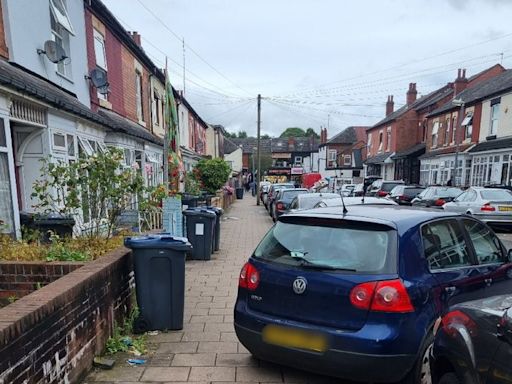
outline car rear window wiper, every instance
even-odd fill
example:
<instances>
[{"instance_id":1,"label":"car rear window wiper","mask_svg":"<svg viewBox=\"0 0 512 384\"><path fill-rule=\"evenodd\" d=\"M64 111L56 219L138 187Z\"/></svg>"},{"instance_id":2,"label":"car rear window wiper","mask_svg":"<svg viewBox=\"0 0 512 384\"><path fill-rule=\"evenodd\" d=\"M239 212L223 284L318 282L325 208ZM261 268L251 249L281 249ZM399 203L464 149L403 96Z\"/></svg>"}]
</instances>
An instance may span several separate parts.
<instances>
[{"instance_id":1,"label":"car rear window wiper","mask_svg":"<svg viewBox=\"0 0 512 384\"><path fill-rule=\"evenodd\" d=\"M300 252L290 251L290 257L297 261L300 266L307 269L330 270L356 272L356 270L348 268L338 267L330 265L318 263L313 262L304 257L308 252Z\"/></svg>"}]
</instances>

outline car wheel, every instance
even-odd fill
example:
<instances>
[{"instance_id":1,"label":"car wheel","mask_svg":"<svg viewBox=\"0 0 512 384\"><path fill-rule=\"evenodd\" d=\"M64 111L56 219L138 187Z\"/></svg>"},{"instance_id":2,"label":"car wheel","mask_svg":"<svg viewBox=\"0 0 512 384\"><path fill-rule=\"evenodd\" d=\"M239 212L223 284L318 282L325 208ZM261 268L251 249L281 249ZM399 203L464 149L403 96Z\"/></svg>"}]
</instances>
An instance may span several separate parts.
<instances>
[{"instance_id":1,"label":"car wheel","mask_svg":"<svg viewBox=\"0 0 512 384\"><path fill-rule=\"evenodd\" d=\"M411 370L407 375L403 381L403 384L431 384L433 383L431 371L431 356L433 345L433 335L430 330L429 333L424 342L419 352L418 358L415 364Z\"/></svg>"},{"instance_id":2,"label":"car wheel","mask_svg":"<svg viewBox=\"0 0 512 384\"><path fill-rule=\"evenodd\" d=\"M439 381L439 384L460 384L460 380L458 378L455 373L451 372L443 375Z\"/></svg>"}]
</instances>

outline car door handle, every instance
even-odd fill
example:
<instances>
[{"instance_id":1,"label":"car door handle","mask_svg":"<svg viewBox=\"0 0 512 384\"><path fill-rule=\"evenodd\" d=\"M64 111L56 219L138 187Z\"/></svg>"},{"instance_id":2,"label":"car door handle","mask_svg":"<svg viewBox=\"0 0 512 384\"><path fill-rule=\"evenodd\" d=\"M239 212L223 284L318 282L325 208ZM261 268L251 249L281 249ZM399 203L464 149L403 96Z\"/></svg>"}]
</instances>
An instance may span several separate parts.
<instances>
[{"instance_id":1,"label":"car door handle","mask_svg":"<svg viewBox=\"0 0 512 384\"><path fill-rule=\"evenodd\" d=\"M452 286L449 286L444 288L446 290L444 291L450 294L454 293L456 291L456 287Z\"/></svg>"},{"instance_id":2,"label":"car door handle","mask_svg":"<svg viewBox=\"0 0 512 384\"><path fill-rule=\"evenodd\" d=\"M492 278L487 278L484 280L487 286L490 286L492 284L493 280Z\"/></svg>"}]
</instances>

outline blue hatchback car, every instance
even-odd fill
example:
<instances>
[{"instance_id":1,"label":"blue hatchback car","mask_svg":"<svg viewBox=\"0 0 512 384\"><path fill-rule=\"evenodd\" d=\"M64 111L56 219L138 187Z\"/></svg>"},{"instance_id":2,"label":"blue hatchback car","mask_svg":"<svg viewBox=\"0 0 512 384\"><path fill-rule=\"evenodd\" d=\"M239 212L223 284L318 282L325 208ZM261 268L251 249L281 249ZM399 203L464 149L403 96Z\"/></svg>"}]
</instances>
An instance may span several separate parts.
<instances>
[{"instance_id":1,"label":"blue hatchback car","mask_svg":"<svg viewBox=\"0 0 512 384\"><path fill-rule=\"evenodd\" d=\"M240 273L238 297L235 306L235 331L242 344L258 358L315 372L360 381L426 383L431 382L429 358L433 340L433 327L440 315L452 304L497 294L494 287L512 292L508 271L512 266L503 245L490 228L474 218L442 212L399 207L377 206L351 206L345 215L339 207L321 208L282 216L264 237Z\"/></svg>"}]
</instances>

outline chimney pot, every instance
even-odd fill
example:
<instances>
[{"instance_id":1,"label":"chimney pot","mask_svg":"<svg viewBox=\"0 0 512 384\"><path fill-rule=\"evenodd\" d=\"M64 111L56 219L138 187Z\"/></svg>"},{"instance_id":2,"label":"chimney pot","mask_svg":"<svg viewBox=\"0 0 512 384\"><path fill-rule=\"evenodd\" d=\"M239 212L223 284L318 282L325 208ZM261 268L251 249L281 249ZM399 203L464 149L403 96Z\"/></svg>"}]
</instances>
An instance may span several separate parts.
<instances>
[{"instance_id":1,"label":"chimney pot","mask_svg":"<svg viewBox=\"0 0 512 384\"><path fill-rule=\"evenodd\" d=\"M410 83L408 92L406 94L406 99L407 105L410 105L416 101L417 93L416 87L416 83Z\"/></svg>"},{"instance_id":2,"label":"chimney pot","mask_svg":"<svg viewBox=\"0 0 512 384\"><path fill-rule=\"evenodd\" d=\"M393 95L388 95L388 99L386 103L386 116L391 115L389 114L393 113L394 109Z\"/></svg>"},{"instance_id":3,"label":"chimney pot","mask_svg":"<svg viewBox=\"0 0 512 384\"><path fill-rule=\"evenodd\" d=\"M134 42L140 47L141 47L141 36L137 31L133 31L131 34L131 36Z\"/></svg>"},{"instance_id":4,"label":"chimney pot","mask_svg":"<svg viewBox=\"0 0 512 384\"><path fill-rule=\"evenodd\" d=\"M454 97L458 95L461 92L466 89L468 82L467 78L465 77L466 73L466 69L459 69L458 72L458 76L456 80L454 81L453 85L454 93Z\"/></svg>"}]
</instances>

